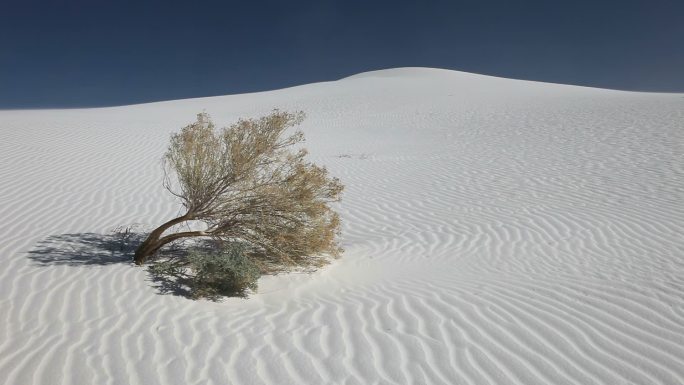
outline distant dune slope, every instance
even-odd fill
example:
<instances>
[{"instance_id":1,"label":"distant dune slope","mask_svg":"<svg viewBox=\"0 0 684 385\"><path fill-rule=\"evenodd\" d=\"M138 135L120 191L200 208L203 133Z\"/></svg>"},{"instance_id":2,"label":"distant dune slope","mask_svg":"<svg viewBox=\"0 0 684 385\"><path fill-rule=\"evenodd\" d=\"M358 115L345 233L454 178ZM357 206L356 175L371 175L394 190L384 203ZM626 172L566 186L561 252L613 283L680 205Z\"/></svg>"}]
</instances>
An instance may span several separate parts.
<instances>
[{"instance_id":1,"label":"distant dune slope","mask_svg":"<svg viewBox=\"0 0 684 385\"><path fill-rule=\"evenodd\" d=\"M684 94L633 93L513 80L435 69L405 68L361 74L344 79L269 92L96 109L0 111L0 383L11 385L44 384L466 384L684 384ZM258 295L215 303L158 294L143 269L132 267L105 241L111 228L130 225L153 226L177 214L181 206L163 189L160 162L171 134L206 109L219 125L267 113L274 108L304 111L309 115L303 126L312 160L326 165L348 187L338 208L343 218L344 258L312 275L295 274L262 278Z\"/></svg>"}]
</instances>

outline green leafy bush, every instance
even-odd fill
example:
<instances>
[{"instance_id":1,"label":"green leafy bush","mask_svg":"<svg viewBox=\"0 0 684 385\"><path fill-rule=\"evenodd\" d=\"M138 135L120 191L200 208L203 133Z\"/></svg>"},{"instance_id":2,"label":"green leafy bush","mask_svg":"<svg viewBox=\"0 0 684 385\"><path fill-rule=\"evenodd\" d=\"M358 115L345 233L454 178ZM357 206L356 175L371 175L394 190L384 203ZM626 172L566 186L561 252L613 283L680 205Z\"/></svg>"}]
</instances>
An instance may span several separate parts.
<instances>
[{"instance_id":1,"label":"green leafy bush","mask_svg":"<svg viewBox=\"0 0 684 385\"><path fill-rule=\"evenodd\" d=\"M244 296L250 291L255 292L258 287L258 280L261 274L259 268L247 254L244 247L238 243L229 243L220 248L208 249L192 248L184 258L173 258L157 260L149 266L149 270L156 281L162 284L163 291L172 291L193 298L204 298L217 300L224 296Z\"/></svg>"},{"instance_id":2,"label":"green leafy bush","mask_svg":"<svg viewBox=\"0 0 684 385\"><path fill-rule=\"evenodd\" d=\"M233 244L217 252L210 252L192 251L187 258L190 267L194 272L195 287L210 294L227 295L243 294L248 289L256 291L260 273L257 266L244 252L244 248L238 244Z\"/></svg>"}]
</instances>

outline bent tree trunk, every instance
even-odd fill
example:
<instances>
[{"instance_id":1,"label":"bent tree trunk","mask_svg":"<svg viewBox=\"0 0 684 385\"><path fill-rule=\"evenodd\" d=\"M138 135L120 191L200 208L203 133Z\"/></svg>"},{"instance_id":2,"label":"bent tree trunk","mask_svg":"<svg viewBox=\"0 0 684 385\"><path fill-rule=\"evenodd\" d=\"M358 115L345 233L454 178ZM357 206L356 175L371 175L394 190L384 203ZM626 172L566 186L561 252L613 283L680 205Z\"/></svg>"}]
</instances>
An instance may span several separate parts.
<instances>
[{"instance_id":1,"label":"bent tree trunk","mask_svg":"<svg viewBox=\"0 0 684 385\"><path fill-rule=\"evenodd\" d=\"M179 238L201 235L196 232L188 232L173 234L163 237L162 236L164 232L175 225L176 225L191 219L190 213L186 213L185 215L173 219L163 224L151 232L145 240L139 246L136 250L134 256L134 263L137 265L143 265L147 259L165 245Z\"/></svg>"}]
</instances>

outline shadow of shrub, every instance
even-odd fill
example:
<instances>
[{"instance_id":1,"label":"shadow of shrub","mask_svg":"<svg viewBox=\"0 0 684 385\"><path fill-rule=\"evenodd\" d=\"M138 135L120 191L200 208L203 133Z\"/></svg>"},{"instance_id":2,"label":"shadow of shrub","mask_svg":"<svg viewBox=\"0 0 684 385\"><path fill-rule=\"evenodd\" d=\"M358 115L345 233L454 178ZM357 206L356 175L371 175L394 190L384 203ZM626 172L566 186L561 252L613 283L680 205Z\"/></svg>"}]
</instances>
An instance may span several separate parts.
<instances>
[{"instance_id":1,"label":"shadow of shrub","mask_svg":"<svg viewBox=\"0 0 684 385\"><path fill-rule=\"evenodd\" d=\"M135 249L142 241L146 234L133 231L129 228L118 228L110 233L105 234L95 233L76 233L53 235L37 243L35 247L28 252L28 258L40 265L97 266L125 263L131 262Z\"/></svg>"},{"instance_id":2,"label":"shadow of shrub","mask_svg":"<svg viewBox=\"0 0 684 385\"><path fill-rule=\"evenodd\" d=\"M170 294L192 299L200 298L218 301L225 297L246 297L249 291L256 291L260 271L243 253L239 245L218 244L210 239L193 242L181 242L169 245L161 250L147 265L148 278L159 294ZM132 264L135 250L148 234L144 232L131 230L135 227L120 227L107 234L93 233L70 233L50 236L36 244L34 248L28 252L28 258L40 266L49 266L53 265L78 267L89 266L104 266L116 264Z\"/></svg>"}]
</instances>

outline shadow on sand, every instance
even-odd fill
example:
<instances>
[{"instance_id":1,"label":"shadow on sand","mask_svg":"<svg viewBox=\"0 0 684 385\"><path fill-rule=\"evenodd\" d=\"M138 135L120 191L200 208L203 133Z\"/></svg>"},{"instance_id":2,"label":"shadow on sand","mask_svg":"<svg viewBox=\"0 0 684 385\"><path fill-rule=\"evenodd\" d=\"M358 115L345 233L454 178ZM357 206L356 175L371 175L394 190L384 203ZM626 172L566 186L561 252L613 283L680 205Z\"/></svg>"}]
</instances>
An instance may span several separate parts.
<instances>
[{"instance_id":1,"label":"shadow on sand","mask_svg":"<svg viewBox=\"0 0 684 385\"><path fill-rule=\"evenodd\" d=\"M138 245L143 241L148 233L142 232L136 232L125 229L120 231L116 230L108 234L92 233L77 233L63 234L50 236L36 244L32 250L28 252L28 258L40 266L70 266L74 267L103 266L118 264L130 264L133 269L133 255ZM197 298L196 291L187 275L179 271L160 274L153 269L148 269L148 279L159 294L173 295L193 299ZM164 248L158 257L168 260L182 260L187 254L187 249L181 244ZM204 296L204 298L219 302L224 295ZM225 292L224 296L243 296L238 293L231 295Z\"/></svg>"},{"instance_id":2,"label":"shadow on sand","mask_svg":"<svg viewBox=\"0 0 684 385\"><path fill-rule=\"evenodd\" d=\"M131 263L135 249L142 240L144 233L126 232L115 232L107 234L91 233L80 233L53 235L41 241L29 252L27 257L39 265L98 266L117 264Z\"/></svg>"}]
</instances>

